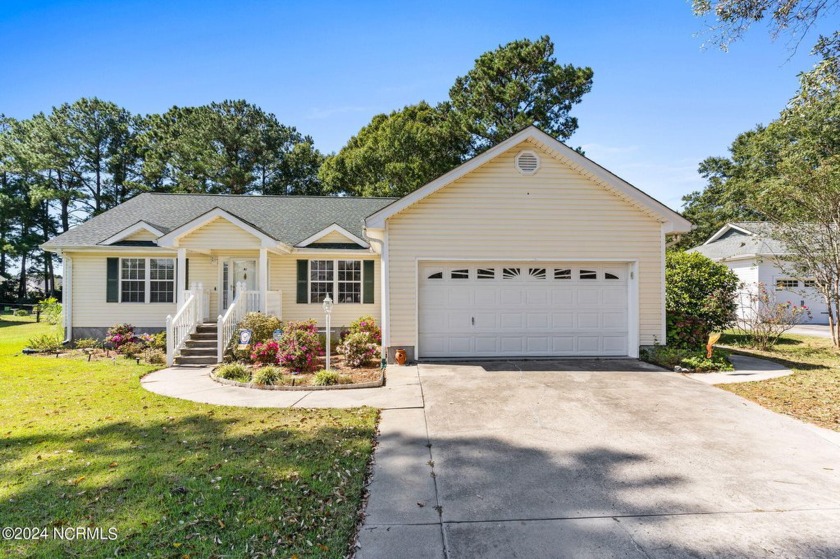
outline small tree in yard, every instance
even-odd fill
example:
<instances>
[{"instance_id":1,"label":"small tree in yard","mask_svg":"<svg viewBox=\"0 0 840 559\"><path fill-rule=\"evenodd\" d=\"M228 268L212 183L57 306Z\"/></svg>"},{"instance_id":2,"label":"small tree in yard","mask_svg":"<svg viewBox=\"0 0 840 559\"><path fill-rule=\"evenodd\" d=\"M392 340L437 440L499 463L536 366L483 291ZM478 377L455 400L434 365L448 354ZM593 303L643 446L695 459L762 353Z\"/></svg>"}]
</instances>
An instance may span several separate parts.
<instances>
[{"instance_id":1,"label":"small tree in yard","mask_svg":"<svg viewBox=\"0 0 840 559\"><path fill-rule=\"evenodd\" d=\"M726 329L734 323L736 306L735 295L739 282L737 276L725 266L714 262L702 254L673 251L666 254L666 290L667 344L679 348L695 349L705 347L709 333Z\"/></svg>"},{"instance_id":2,"label":"small tree in yard","mask_svg":"<svg viewBox=\"0 0 840 559\"><path fill-rule=\"evenodd\" d=\"M789 302L778 302L763 282L759 282L756 287L742 296L742 314L737 320L737 327L750 341L751 346L765 351L773 348L783 333L800 324L811 315L807 307L794 305Z\"/></svg>"}]
</instances>

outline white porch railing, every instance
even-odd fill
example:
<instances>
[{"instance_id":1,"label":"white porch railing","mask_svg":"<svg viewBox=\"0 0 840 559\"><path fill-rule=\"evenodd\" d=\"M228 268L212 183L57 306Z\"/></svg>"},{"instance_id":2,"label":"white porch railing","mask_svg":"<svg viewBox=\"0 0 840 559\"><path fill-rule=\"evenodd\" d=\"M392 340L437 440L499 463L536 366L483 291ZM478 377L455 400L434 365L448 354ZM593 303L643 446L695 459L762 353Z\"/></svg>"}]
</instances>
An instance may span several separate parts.
<instances>
[{"instance_id":1,"label":"white porch railing","mask_svg":"<svg viewBox=\"0 0 840 559\"><path fill-rule=\"evenodd\" d=\"M255 312L261 312L262 308L261 301L262 297L260 291L244 291L245 304L246 308L246 313Z\"/></svg>"},{"instance_id":2,"label":"white porch railing","mask_svg":"<svg viewBox=\"0 0 840 559\"><path fill-rule=\"evenodd\" d=\"M166 319L167 364L171 366L176 356L192 333L196 331L196 326L203 321L207 297L201 284L193 284L193 289L184 291L183 303L174 316L168 315Z\"/></svg>"},{"instance_id":3,"label":"white porch railing","mask_svg":"<svg viewBox=\"0 0 840 559\"><path fill-rule=\"evenodd\" d=\"M244 317L247 312L246 298L244 297L246 293L244 283L237 283L234 298L223 315L219 315L217 321L217 356L219 363L223 360L225 348L235 333L237 326Z\"/></svg>"}]
</instances>

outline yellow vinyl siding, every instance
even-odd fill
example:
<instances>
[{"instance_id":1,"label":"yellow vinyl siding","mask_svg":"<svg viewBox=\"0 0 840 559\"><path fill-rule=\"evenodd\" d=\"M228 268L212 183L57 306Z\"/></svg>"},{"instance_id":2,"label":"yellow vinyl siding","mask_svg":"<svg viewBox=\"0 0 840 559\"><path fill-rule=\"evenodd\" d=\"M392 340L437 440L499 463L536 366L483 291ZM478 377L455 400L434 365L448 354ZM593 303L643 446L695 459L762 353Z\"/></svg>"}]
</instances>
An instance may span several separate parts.
<instances>
[{"instance_id":1,"label":"yellow vinyl siding","mask_svg":"<svg viewBox=\"0 0 840 559\"><path fill-rule=\"evenodd\" d=\"M143 229L135 232L128 236L122 240L129 241L153 241L157 239L157 235L147 230Z\"/></svg>"},{"instance_id":2,"label":"yellow vinyl siding","mask_svg":"<svg viewBox=\"0 0 840 559\"><path fill-rule=\"evenodd\" d=\"M336 303L333 308L331 322L334 327L345 326L360 316L372 315L379 324L380 318L380 300L381 296L380 275L380 263L379 256L365 251L358 256L324 251L324 255L300 254L293 254L286 256L277 256L273 255L269 257L270 272L269 277L269 289L273 290L282 289L283 320L303 320L311 318L317 319L319 326L324 327L324 316L322 304L318 303L308 304L296 304L297 282L296 260L301 259L324 260L342 259L353 260L374 260L374 304L344 304Z\"/></svg>"},{"instance_id":3,"label":"yellow vinyl siding","mask_svg":"<svg viewBox=\"0 0 840 559\"><path fill-rule=\"evenodd\" d=\"M190 248L205 248L217 250L230 249L248 249L259 248L261 243L259 239L236 225L222 218L218 218L205 225L185 235L179 239L179 246Z\"/></svg>"},{"instance_id":4,"label":"yellow vinyl siding","mask_svg":"<svg viewBox=\"0 0 840 559\"><path fill-rule=\"evenodd\" d=\"M74 327L107 327L117 323L129 323L138 327L165 327L165 316L176 313L176 303L106 303L107 271L107 258L112 257L168 257L175 258L175 254L158 251L150 251L146 253L131 252L131 254L119 253L69 253L72 259L72 314Z\"/></svg>"},{"instance_id":5,"label":"yellow vinyl siding","mask_svg":"<svg viewBox=\"0 0 840 559\"><path fill-rule=\"evenodd\" d=\"M143 253L69 253L73 260L73 327L106 327L119 322L128 322L140 327L165 327L165 316L176 312L176 304L106 303L107 257L175 257L175 253L151 250ZM380 318L380 264L378 255L363 251L357 255L349 255L325 250L323 254L311 255L292 254L288 255L269 254L269 290L282 290L283 320L301 320L315 318L320 326L324 326L324 314L321 304L296 304L296 260L301 259L333 259L374 260L374 304L335 304L332 315L332 325L337 327L346 325L362 315L372 315L378 322ZM210 320L214 321L219 313L219 262L228 256L259 260L259 251L238 251L220 252L215 258L197 253L188 253L190 283L202 283L204 289L209 291L210 301Z\"/></svg>"},{"instance_id":6,"label":"yellow vinyl siding","mask_svg":"<svg viewBox=\"0 0 840 559\"><path fill-rule=\"evenodd\" d=\"M219 271L218 262L213 260L208 256L193 253L188 255L189 267L189 280L190 284L197 283L201 283L204 290L208 292L210 309L209 316L211 321L215 320L219 313L219 290L217 285L219 280Z\"/></svg>"},{"instance_id":7,"label":"yellow vinyl siding","mask_svg":"<svg viewBox=\"0 0 840 559\"><path fill-rule=\"evenodd\" d=\"M314 242L315 245L323 243L354 243L356 242L337 231L334 231L330 233Z\"/></svg>"},{"instance_id":8,"label":"yellow vinyl siding","mask_svg":"<svg viewBox=\"0 0 840 559\"><path fill-rule=\"evenodd\" d=\"M652 344L655 337L662 342L662 236L660 223L649 215L574 169L531 142L524 142L392 217L388 221L391 346L414 346L416 342L416 263L418 259L485 259L491 261L535 258L556 260L607 259L639 260L639 282L640 344ZM534 176L523 176L514 168L514 158L523 148L538 152L542 166Z\"/></svg>"}]
</instances>

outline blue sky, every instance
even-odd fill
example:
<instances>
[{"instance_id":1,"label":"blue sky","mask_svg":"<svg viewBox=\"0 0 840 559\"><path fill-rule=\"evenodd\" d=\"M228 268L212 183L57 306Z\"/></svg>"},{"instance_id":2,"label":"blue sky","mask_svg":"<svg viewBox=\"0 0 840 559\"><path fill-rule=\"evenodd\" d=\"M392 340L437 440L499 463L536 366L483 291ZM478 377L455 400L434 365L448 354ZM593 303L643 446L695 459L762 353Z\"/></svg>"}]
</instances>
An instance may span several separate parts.
<instances>
[{"instance_id":1,"label":"blue sky","mask_svg":"<svg viewBox=\"0 0 840 559\"><path fill-rule=\"evenodd\" d=\"M139 113L160 112L172 106L241 98L257 104L312 137L323 152L336 151L374 115L424 100L433 103L446 99L454 79L470 70L477 55L512 40L549 34L555 42L557 61L594 68L594 88L573 111L581 126L567 144L584 147L589 157L676 209L683 195L704 185L695 168L708 155L723 155L737 133L773 119L796 90L798 73L811 67L815 60L808 54L817 34L808 36L793 56L784 39L772 43L764 27L758 26L726 53L702 46L704 22L692 15L688 1L668 0L581 2L558 1L500 2L329 2L176 0L167 2L117 1L0 1L0 112L20 119L83 96L99 96ZM835 21L822 23L822 33L837 27Z\"/></svg>"}]
</instances>

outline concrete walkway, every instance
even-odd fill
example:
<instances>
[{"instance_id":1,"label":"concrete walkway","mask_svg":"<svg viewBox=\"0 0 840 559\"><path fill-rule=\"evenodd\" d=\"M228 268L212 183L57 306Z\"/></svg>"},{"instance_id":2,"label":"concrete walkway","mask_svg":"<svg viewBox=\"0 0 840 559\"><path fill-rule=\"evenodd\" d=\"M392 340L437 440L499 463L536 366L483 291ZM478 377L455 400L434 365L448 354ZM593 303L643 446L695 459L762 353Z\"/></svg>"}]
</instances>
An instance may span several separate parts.
<instances>
[{"instance_id":1,"label":"concrete walkway","mask_svg":"<svg viewBox=\"0 0 840 559\"><path fill-rule=\"evenodd\" d=\"M728 357L734 367L734 371L707 373L688 373L684 376L709 384L723 384L758 381L781 377L793 374L792 370L772 361L743 355L732 354Z\"/></svg>"},{"instance_id":2,"label":"concrete walkway","mask_svg":"<svg viewBox=\"0 0 840 559\"><path fill-rule=\"evenodd\" d=\"M386 373L386 384L382 387L366 389L325 390L313 391L291 391L265 390L223 385L212 380L209 376L212 367L171 367L151 373L141 379L141 384L145 389L158 394L208 404L248 407L333 408L346 408L368 406L383 409L422 408L423 401L416 367L389 367Z\"/></svg>"}]
</instances>

